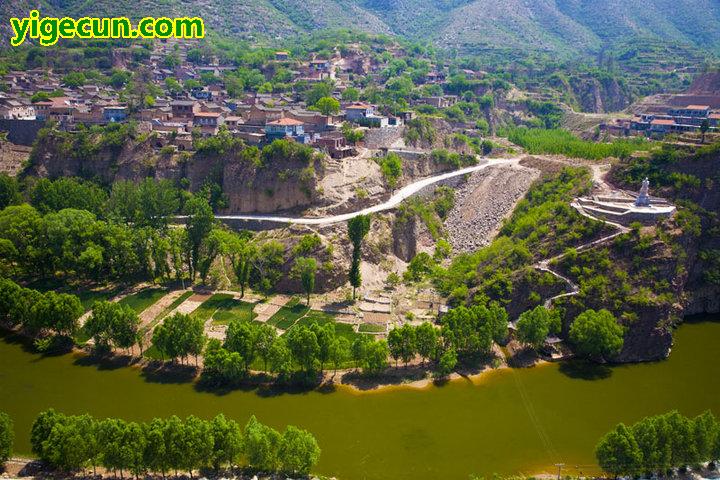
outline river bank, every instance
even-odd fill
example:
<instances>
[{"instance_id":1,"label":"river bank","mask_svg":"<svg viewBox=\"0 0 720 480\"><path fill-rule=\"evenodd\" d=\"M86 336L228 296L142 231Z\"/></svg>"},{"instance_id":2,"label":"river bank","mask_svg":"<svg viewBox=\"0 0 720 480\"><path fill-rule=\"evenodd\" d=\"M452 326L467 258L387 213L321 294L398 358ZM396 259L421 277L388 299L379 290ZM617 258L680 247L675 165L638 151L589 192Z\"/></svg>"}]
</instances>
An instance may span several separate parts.
<instances>
[{"instance_id":1,"label":"river bank","mask_svg":"<svg viewBox=\"0 0 720 480\"><path fill-rule=\"evenodd\" d=\"M90 413L97 417L115 417L144 422L156 416L195 415L208 419L221 412L243 424L252 413L261 421L277 428L292 423L315 433L323 451L317 473L350 480L465 478L472 474L480 476L555 473L554 463L566 463L564 474L585 476L598 473L593 453L597 440L618 422L632 423L643 417L675 409L690 417L710 408L720 415L717 387L710 379L720 377L720 316L711 321L685 323L676 331L676 346L669 360L631 365L586 367L573 362L551 363L531 368L503 368L484 372L478 382L462 378L438 386L428 385L421 389L398 386L367 394L339 386L329 389L282 391L243 388L229 391L202 391L183 379L157 375L146 370L93 363L77 355L43 356L24 350L20 343L0 339L0 410L6 411L15 421L17 456L29 455L30 426L38 412L51 407L69 414Z\"/></svg>"},{"instance_id":2,"label":"river bank","mask_svg":"<svg viewBox=\"0 0 720 480\"><path fill-rule=\"evenodd\" d=\"M108 353L98 354L89 346L74 345L47 352L39 352L33 345L33 339L17 328L10 328L6 325L0 325L0 340L22 344L22 348L30 353L42 356L73 355L80 363L97 366L102 369L132 368L157 378L166 377L167 381L181 381L194 384L198 389L206 391L224 391L255 389L278 391L318 390L327 391L340 387L355 393L381 392L392 389L405 389L422 390L456 381L469 381L477 385L490 372L510 368L526 368L546 364L557 360L531 355L522 355L521 361L513 363L513 367L509 366L504 349L494 344L492 354L480 363L460 366L457 371L442 377L434 376L435 365L432 361L425 362L418 358L405 365L390 365L383 373L371 376L364 374L357 368L325 370L317 376L316 383L280 383L270 372L251 370L248 377L238 384L225 387L215 387L203 382L202 371L202 355L193 363L164 362L133 354L134 349L128 351L115 349Z\"/></svg>"}]
</instances>

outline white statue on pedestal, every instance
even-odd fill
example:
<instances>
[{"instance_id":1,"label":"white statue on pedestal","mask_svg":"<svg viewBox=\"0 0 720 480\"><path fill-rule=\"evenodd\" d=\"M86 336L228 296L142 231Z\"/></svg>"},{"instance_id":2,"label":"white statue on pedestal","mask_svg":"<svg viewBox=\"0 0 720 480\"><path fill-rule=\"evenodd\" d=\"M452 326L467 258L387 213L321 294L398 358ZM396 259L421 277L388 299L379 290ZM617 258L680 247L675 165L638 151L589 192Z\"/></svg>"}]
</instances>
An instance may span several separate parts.
<instances>
[{"instance_id":1,"label":"white statue on pedestal","mask_svg":"<svg viewBox=\"0 0 720 480\"><path fill-rule=\"evenodd\" d=\"M640 190L639 195L636 200L635 205L638 207L650 207L649 186L649 179L645 178L643 182Z\"/></svg>"}]
</instances>

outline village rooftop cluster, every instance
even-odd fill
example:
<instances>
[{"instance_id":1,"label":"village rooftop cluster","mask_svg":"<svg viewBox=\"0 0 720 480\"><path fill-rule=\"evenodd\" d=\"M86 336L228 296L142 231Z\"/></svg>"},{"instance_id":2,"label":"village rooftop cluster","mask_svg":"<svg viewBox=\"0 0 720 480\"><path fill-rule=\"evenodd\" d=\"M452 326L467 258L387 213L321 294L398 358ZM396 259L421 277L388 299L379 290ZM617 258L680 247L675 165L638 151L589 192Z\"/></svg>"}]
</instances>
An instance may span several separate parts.
<instances>
[{"instance_id":1,"label":"village rooftop cluster","mask_svg":"<svg viewBox=\"0 0 720 480\"><path fill-rule=\"evenodd\" d=\"M151 73L153 83L163 89L163 94L154 98L152 106L132 107L121 100L120 89L88 79L86 85L70 86L63 83L61 74L38 68L20 72L11 71L1 79L6 85L5 92L0 92L0 130L6 131L14 143L29 144L39 129L51 121L60 129L72 131L80 124L99 125L136 120L140 132L156 132L157 148L169 147L179 151L192 150L193 136L213 137L222 128L251 145L263 146L275 140L285 138L323 150L334 158L342 158L355 153L339 129L347 121L356 128L371 129L395 128L414 118L415 112L411 109L393 114L367 102L357 101L341 101L339 111L324 114L308 105L294 89L285 93L247 93L232 98L222 81L202 86L199 80L209 74L221 80L226 72L234 70L236 66L220 64L216 57L207 65L197 65L187 60L187 51L197 46L197 42L187 41L155 42L145 65ZM276 51L273 59L259 69L266 75L278 66L289 69L292 75L291 83L304 82L309 85L330 80L334 86L331 96L341 100L343 91L352 85L355 78L379 78L384 65L359 47L353 45L341 51L336 48L330 59L313 56L303 60L292 59L289 52ZM458 102L458 96L442 95L419 98L412 102L416 105L426 105L437 108L446 108ZM426 84L444 84L447 74L443 68L433 68L422 81ZM166 89L166 81L170 78L182 83L192 80L201 85L177 92ZM177 55L180 61L172 67L166 65L164 59L171 54ZM49 97L32 103L30 96L44 91ZM465 71L466 75L479 79L483 72Z\"/></svg>"}]
</instances>

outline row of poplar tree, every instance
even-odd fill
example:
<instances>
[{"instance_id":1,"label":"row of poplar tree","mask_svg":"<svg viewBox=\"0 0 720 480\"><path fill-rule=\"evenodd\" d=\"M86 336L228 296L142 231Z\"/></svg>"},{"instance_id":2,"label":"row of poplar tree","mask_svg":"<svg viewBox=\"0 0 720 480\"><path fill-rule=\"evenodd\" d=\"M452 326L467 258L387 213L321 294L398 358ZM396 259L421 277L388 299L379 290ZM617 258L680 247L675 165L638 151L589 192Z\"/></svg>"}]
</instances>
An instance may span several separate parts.
<instances>
[{"instance_id":1,"label":"row of poplar tree","mask_svg":"<svg viewBox=\"0 0 720 480\"><path fill-rule=\"evenodd\" d=\"M243 429L238 423L220 414L208 422L192 415L183 420L175 416L154 419L146 423L137 423L114 418L99 420L88 415L68 416L51 409L40 413L34 422L31 432L32 452L49 465L61 471L74 472L84 469L102 467L108 471L119 472L121 479L126 471L138 477L152 472L162 474L188 472L192 478L193 472L211 468L216 471L243 466L259 472L279 472L296 475L306 475L319 460L320 449L316 440L311 433L290 425L282 433L257 421L253 415Z\"/></svg>"},{"instance_id":2,"label":"row of poplar tree","mask_svg":"<svg viewBox=\"0 0 720 480\"><path fill-rule=\"evenodd\" d=\"M705 462L720 459L720 424L709 410L693 419L674 411L663 415L647 417L630 426L619 424L602 438L596 448L596 457L601 468L609 474L631 476L655 473L663 474L672 469L699 465Z\"/></svg>"}]
</instances>

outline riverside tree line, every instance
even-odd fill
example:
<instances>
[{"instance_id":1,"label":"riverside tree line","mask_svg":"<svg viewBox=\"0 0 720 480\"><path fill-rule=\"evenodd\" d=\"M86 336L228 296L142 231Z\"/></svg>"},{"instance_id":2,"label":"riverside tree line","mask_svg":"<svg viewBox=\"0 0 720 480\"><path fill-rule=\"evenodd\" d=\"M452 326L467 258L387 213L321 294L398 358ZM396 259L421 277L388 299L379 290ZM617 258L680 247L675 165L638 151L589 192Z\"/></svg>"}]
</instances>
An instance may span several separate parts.
<instances>
[{"instance_id":1,"label":"riverside tree line","mask_svg":"<svg viewBox=\"0 0 720 480\"><path fill-rule=\"evenodd\" d=\"M720 424L709 410L694 418L688 418L674 411L663 415L647 417L630 426L620 423L600 440L596 448L596 455L599 465L607 472L614 475L634 476L655 473L662 475L675 468L694 467L706 462L720 459Z\"/></svg>"},{"instance_id":2,"label":"riverside tree line","mask_svg":"<svg viewBox=\"0 0 720 480\"><path fill-rule=\"evenodd\" d=\"M252 416L244 427L221 414L208 421L191 415L183 420L175 416L154 419L145 423L131 422L116 418L96 419L89 415L69 416L50 409L39 414L32 425L30 441L33 454L55 470L72 473L91 468L95 473L98 466L123 477L126 472L138 477L151 473L162 474L163 478L169 473L188 472L192 478L194 472L212 468L216 473L226 469L247 468L255 472L273 473L278 472L288 475L307 475L318 462L321 451L315 438L311 433L290 425L282 432L265 425ZM12 422L6 414L0 412L0 464L8 460L12 452Z\"/></svg>"},{"instance_id":3,"label":"riverside tree line","mask_svg":"<svg viewBox=\"0 0 720 480\"><path fill-rule=\"evenodd\" d=\"M416 327L407 324L390 332L387 340L376 340L368 335L358 335L352 340L338 334L334 322L297 324L281 337L271 325L233 319L229 324L224 341L208 340L204 333L203 322L196 316L178 313L165 318L152 332L151 341L163 360L186 362L204 355L203 380L213 386L241 383L248 378L253 369L273 373L280 382L312 382L324 369L359 368L367 375L376 375L388 368L388 358L407 364L419 356L425 362L434 361L436 376L446 376L455 369L459 361L486 358L491 354L493 343L504 343L508 336L508 316L506 310L492 301L489 305L463 306L451 310L440 319L440 329L427 322ZM53 345L56 338L64 338L67 343L80 333L92 339L96 353L105 353L113 349L132 349L137 344L144 349L146 336L140 329L138 315L129 306L105 301L96 302L89 318L81 329L78 320L83 311L79 299L73 295L50 292L45 293L22 287L7 279L0 279L0 321L12 327L20 327L36 339L36 346L41 350ZM601 359L616 353L622 346L622 329L609 312L589 310L580 314L570 327L569 336L577 351L589 358ZM540 306L523 314L517 323L517 338L531 348L540 349L548 336L559 332L559 315L557 311Z\"/></svg>"}]
</instances>

